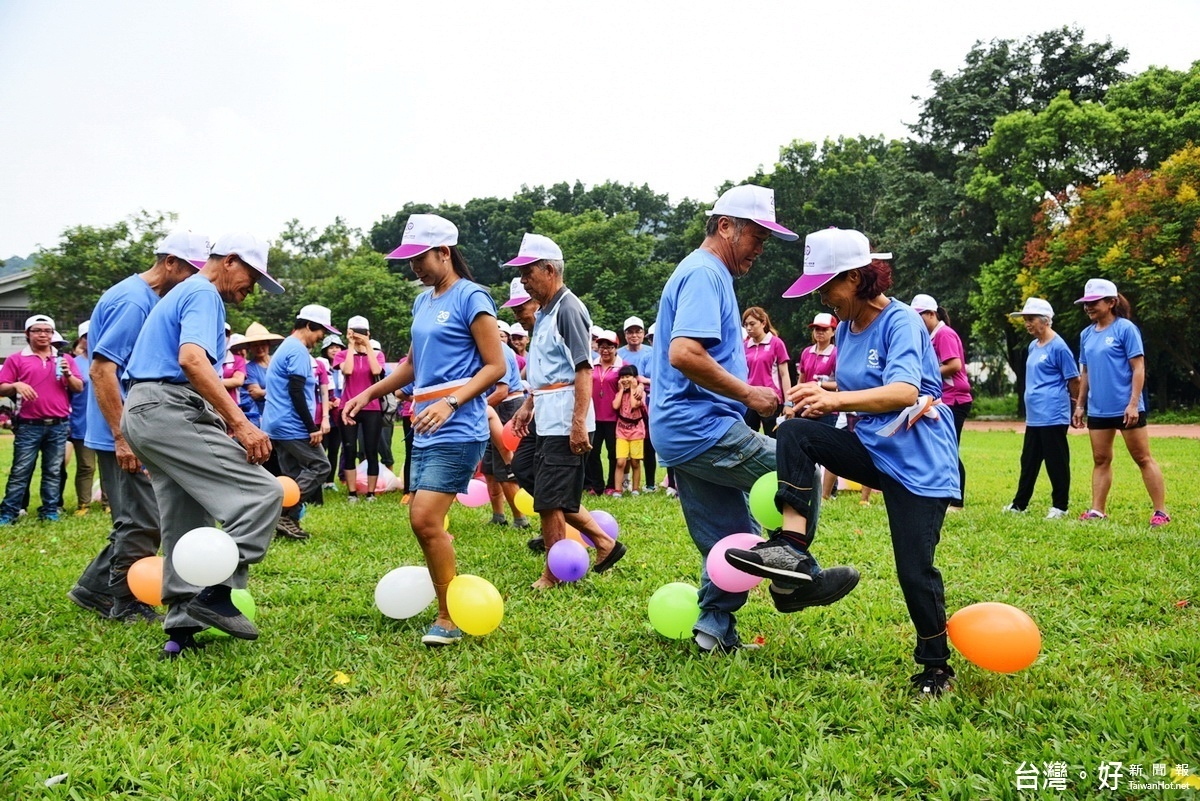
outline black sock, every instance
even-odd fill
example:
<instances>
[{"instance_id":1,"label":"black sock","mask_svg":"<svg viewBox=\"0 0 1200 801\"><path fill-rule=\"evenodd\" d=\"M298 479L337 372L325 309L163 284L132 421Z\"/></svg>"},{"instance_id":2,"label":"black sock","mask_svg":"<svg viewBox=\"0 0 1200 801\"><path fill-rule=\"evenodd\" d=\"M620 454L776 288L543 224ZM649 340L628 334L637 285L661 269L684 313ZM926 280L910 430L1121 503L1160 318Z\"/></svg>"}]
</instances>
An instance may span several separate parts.
<instances>
[{"instance_id":1,"label":"black sock","mask_svg":"<svg viewBox=\"0 0 1200 801\"><path fill-rule=\"evenodd\" d=\"M231 588L224 585L214 585L206 588L197 596L197 600L204 605L224 616L231 617L241 615L241 611L231 602Z\"/></svg>"},{"instance_id":2,"label":"black sock","mask_svg":"<svg viewBox=\"0 0 1200 801\"><path fill-rule=\"evenodd\" d=\"M789 544L801 551L807 553L809 549L810 541L806 533L795 532L781 529L778 535Z\"/></svg>"},{"instance_id":3,"label":"black sock","mask_svg":"<svg viewBox=\"0 0 1200 801\"><path fill-rule=\"evenodd\" d=\"M357 496L357 492L352 490L348 492L348 496L352 498Z\"/></svg>"}]
</instances>

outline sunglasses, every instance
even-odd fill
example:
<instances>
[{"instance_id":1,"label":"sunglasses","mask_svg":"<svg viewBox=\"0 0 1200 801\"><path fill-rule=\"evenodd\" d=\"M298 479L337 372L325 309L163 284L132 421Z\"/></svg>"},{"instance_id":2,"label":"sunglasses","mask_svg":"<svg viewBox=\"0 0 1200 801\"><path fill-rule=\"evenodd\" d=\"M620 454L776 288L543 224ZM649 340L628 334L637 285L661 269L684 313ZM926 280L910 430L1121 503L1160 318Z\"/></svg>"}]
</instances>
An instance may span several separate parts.
<instances>
[{"instance_id":1,"label":"sunglasses","mask_svg":"<svg viewBox=\"0 0 1200 801\"><path fill-rule=\"evenodd\" d=\"M369 335L369 329L361 328L352 328L349 330L353 333L364 336Z\"/></svg>"}]
</instances>

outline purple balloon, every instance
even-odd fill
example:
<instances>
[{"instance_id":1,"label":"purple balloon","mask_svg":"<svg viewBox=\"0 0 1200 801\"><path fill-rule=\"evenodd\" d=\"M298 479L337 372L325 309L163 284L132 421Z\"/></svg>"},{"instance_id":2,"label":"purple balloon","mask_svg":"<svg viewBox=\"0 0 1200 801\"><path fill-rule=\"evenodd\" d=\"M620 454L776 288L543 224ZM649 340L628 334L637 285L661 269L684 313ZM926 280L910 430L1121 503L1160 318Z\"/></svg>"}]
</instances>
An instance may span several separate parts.
<instances>
[{"instance_id":1,"label":"purple balloon","mask_svg":"<svg viewBox=\"0 0 1200 801\"><path fill-rule=\"evenodd\" d=\"M615 517L606 511L602 510L593 510L589 513L595 521L607 535L616 540L618 536L619 527Z\"/></svg>"},{"instance_id":2,"label":"purple balloon","mask_svg":"<svg viewBox=\"0 0 1200 801\"><path fill-rule=\"evenodd\" d=\"M565 539L554 544L550 549L547 555L547 564L552 574L561 581L570 582L578 581L587 573L589 566L589 559L586 548L577 542Z\"/></svg>"}]
</instances>

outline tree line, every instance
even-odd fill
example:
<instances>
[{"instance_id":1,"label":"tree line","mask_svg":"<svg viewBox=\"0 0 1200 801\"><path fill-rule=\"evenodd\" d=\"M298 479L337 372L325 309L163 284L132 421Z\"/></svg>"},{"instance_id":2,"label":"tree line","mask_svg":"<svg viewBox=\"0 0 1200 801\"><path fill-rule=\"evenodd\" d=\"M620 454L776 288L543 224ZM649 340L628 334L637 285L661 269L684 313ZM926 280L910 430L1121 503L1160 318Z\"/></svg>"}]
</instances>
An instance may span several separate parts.
<instances>
[{"instance_id":1,"label":"tree line","mask_svg":"<svg viewBox=\"0 0 1200 801\"><path fill-rule=\"evenodd\" d=\"M702 240L704 211L724 188L747 181L773 187L781 222L802 234L832 225L862 230L876 249L894 252L895 295L906 302L919 291L931 294L948 309L972 359L1009 364L1022 377L1027 334L1006 316L1032 294L1049 299L1056 311L1055 327L1074 349L1087 319L1072 304L1087 277L1109 277L1130 300L1146 342L1150 389L1157 408L1200 399L1200 378L1194 370L1198 337L1200 198L1200 61L1185 72L1156 67L1134 76L1121 70L1129 55L1110 41L1088 42L1082 29L1064 27L1019 40L976 42L956 72L935 71L908 138L888 140L869 135L785 144L775 165L716 187L712 198L672 200L645 185L561 183L521 188L509 198L476 198L462 204L407 203L363 232L336 219L322 230L291 221L271 248L272 271L290 289L284 296L255 295L229 315L236 331L254 319L282 332L303 303L322 302L340 319L365 313L389 355L407 349L408 311L418 290L405 266L383 257L399 243L406 217L419 211L441 214L459 226L461 247L476 279L504 301L512 274L499 265L516 253L523 232L534 231L553 237L565 250L567 283L587 303L599 325L615 328L630 314L653 319L662 286L676 263ZM65 319L84 320L103 288L151 263L153 244L174 221L171 215L140 213L108 228L76 227L65 231L58 246L40 251L31 293L35 303ZM779 296L802 270L802 245L771 241L753 271L736 285L742 306L761 305L796 352L807 342L807 324L820 309L815 298L784 300Z\"/></svg>"}]
</instances>

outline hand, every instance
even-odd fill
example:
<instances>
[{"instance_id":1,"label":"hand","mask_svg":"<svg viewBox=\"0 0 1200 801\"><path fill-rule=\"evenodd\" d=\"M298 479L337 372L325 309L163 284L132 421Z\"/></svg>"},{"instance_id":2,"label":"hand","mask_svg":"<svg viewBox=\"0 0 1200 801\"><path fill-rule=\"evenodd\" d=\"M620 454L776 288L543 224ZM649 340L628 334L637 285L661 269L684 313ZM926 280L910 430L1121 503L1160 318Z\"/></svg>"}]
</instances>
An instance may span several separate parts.
<instances>
[{"instance_id":1,"label":"hand","mask_svg":"<svg viewBox=\"0 0 1200 801\"><path fill-rule=\"evenodd\" d=\"M315 432L310 432L309 439L310 445L315 447L320 446L325 432L320 430Z\"/></svg>"},{"instance_id":2,"label":"hand","mask_svg":"<svg viewBox=\"0 0 1200 801\"><path fill-rule=\"evenodd\" d=\"M579 455L587 454L592 448L589 436L583 423L573 423L570 437L570 442L572 453Z\"/></svg>"},{"instance_id":3,"label":"hand","mask_svg":"<svg viewBox=\"0 0 1200 801\"><path fill-rule=\"evenodd\" d=\"M1138 409L1138 403L1135 401L1131 401L1124 411L1123 420L1123 428L1130 428L1136 424L1140 416Z\"/></svg>"},{"instance_id":4,"label":"hand","mask_svg":"<svg viewBox=\"0 0 1200 801\"><path fill-rule=\"evenodd\" d=\"M327 435L331 430L331 426L330 422L327 418L323 420L320 429L320 433L323 435Z\"/></svg>"},{"instance_id":5,"label":"hand","mask_svg":"<svg viewBox=\"0 0 1200 801\"><path fill-rule=\"evenodd\" d=\"M235 428L234 436L247 451L247 462L253 464L263 464L269 457L272 449L269 437L261 430L247 422Z\"/></svg>"},{"instance_id":6,"label":"hand","mask_svg":"<svg viewBox=\"0 0 1200 801\"><path fill-rule=\"evenodd\" d=\"M750 386L744 404L764 417L774 416L779 404L779 400L773 388L758 386Z\"/></svg>"},{"instance_id":7,"label":"hand","mask_svg":"<svg viewBox=\"0 0 1200 801\"><path fill-rule=\"evenodd\" d=\"M821 388L818 382L813 381L800 383L789 392L789 398L794 404L793 414L797 411L803 418L815 418L838 412L837 401L837 394Z\"/></svg>"},{"instance_id":8,"label":"hand","mask_svg":"<svg viewBox=\"0 0 1200 801\"><path fill-rule=\"evenodd\" d=\"M119 468L125 472L132 474L136 474L142 467L139 460L123 437L114 437L115 447L115 455Z\"/></svg>"},{"instance_id":9,"label":"hand","mask_svg":"<svg viewBox=\"0 0 1200 801\"><path fill-rule=\"evenodd\" d=\"M363 395L366 393L360 393L349 400L343 407L342 418L344 424L348 426L356 425L356 415L368 402Z\"/></svg>"},{"instance_id":10,"label":"hand","mask_svg":"<svg viewBox=\"0 0 1200 801\"><path fill-rule=\"evenodd\" d=\"M452 407L442 398L426 406L412 417L414 431L423 434L431 434L435 432L443 425L453 412Z\"/></svg>"},{"instance_id":11,"label":"hand","mask_svg":"<svg viewBox=\"0 0 1200 801\"><path fill-rule=\"evenodd\" d=\"M1082 428L1084 425L1084 409L1077 407L1072 411L1071 426L1075 428Z\"/></svg>"},{"instance_id":12,"label":"hand","mask_svg":"<svg viewBox=\"0 0 1200 801\"><path fill-rule=\"evenodd\" d=\"M782 410L782 416L787 419L791 419L794 418L796 410L794 406L789 406L785 405Z\"/></svg>"},{"instance_id":13,"label":"hand","mask_svg":"<svg viewBox=\"0 0 1200 801\"><path fill-rule=\"evenodd\" d=\"M24 382L14 382L14 388L22 400L29 401L35 400L38 396L38 394L32 387L32 386Z\"/></svg>"},{"instance_id":14,"label":"hand","mask_svg":"<svg viewBox=\"0 0 1200 801\"><path fill-rule=\"evenodd\" d=\"M518 438L523 438L529 434L529 424L533 417L531 408L523 405L512 418L513 432Z\"/></svg>"}]
</instances>

